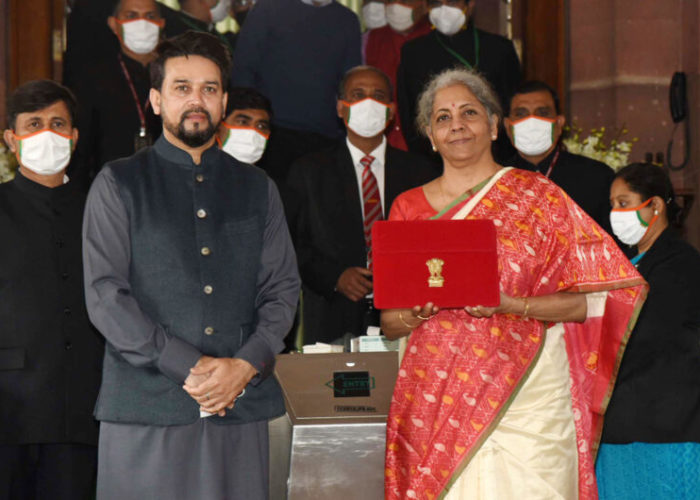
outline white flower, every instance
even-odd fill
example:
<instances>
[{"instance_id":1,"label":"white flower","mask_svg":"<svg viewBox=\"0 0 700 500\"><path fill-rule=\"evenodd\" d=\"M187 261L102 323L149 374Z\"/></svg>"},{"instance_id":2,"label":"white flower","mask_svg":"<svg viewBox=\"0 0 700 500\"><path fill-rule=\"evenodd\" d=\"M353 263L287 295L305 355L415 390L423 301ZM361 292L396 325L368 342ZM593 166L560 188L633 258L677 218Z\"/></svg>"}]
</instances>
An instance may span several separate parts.
<instances>
[{"instance_id":1,"label":"white flower","mask_svg":"<svg viewBox=\"0 0 700 500\"><path fill-rule=\"evenodd\" d=\"M15 175L15 163L13 153L6 148L4 144L0 143L0 183L4 183L13 179Z\"/></svg>"}]
</instances>

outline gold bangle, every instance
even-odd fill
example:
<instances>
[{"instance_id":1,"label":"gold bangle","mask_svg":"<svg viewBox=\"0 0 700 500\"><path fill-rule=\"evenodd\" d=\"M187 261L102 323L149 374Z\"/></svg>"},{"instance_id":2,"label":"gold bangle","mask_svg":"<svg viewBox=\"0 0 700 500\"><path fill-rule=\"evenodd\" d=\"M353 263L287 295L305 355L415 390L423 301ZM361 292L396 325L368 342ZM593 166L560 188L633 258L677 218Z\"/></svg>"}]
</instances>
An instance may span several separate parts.
<instances>
[{"instance_id":1,"label":"gold bangle","mask_svg":"<svg viewBox=\"0 0 700 500\"><path fill-rule=\"evenodd\" d=\"M401 322L408 328L412 330L416 328L418 325L413 326L406 322L404 318L403 319L402 311L399 311L399 316L398 316Z\"/></svg>"},{"instance_id":2,"label":"gold bangle","mask_svg":"<svg viewBox=\"0 0 700 500\"><path fill-rule=\"evenodd\" d=\"M527 319L528 314L529 310L529 302L527 297L522 297L521 299L523 300L525 305L523 313L521 316L522 319Z\"/></svg>"}]
</instances>

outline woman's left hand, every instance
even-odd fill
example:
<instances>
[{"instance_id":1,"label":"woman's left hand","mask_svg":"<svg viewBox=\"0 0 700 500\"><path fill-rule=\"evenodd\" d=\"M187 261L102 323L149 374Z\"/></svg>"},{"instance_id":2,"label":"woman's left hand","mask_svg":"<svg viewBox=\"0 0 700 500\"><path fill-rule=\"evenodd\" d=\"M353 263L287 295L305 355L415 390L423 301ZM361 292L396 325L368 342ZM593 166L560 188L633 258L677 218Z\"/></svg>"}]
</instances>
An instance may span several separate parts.
<instances>
[{"instance_id":1,"label":"woman's left hand","mask_svg":"<svg viewBox=\"0 0 700 500\"><path fill-rule=\"evenodd\" d=\"M501 292L500 295L500 304L495 307L488 307L479 305L475 306L469 306L465 307L465 311L469 314L477 318L488 318L495 314L499 314L516 313L521 312L523 308L521 300L509 296Z\"/></svg>"}]
</instances>

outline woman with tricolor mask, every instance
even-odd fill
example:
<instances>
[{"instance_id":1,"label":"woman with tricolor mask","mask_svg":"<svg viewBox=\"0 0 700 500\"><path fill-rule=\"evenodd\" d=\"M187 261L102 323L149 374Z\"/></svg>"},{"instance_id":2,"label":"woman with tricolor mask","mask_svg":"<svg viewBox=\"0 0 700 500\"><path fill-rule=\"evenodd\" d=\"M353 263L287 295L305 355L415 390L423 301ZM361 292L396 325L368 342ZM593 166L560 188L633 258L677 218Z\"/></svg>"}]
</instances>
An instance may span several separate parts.
<instances>
[{"instance_id":1,"label":"woman with tricolor mask","mask_svg":"<svg viewBox=\"0 0 700 500\"><path fill-rule=\"evenodd\" d=\"M627 166L618 172L611 188L611 225L616 236L624 243L637 246L637 254L631 261L649 284L650 290L626 349L605 418L602 438L596 466L600 499L679 498L696 498L700 489L700 254L676 234L671 224L679 212L671 183L664 170L654 165L638 163Z\"/></svg>"}]
</instances>

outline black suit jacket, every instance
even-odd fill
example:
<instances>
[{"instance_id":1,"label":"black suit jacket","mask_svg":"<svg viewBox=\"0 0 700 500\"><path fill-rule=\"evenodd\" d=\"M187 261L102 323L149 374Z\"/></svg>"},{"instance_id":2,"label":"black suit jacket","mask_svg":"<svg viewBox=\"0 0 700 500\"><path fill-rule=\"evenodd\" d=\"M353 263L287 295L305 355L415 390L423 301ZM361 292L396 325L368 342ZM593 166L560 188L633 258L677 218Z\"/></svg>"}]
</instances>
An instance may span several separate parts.
<instances>
[{"instance_id":1,"label":"black suit jacket","mask_svg":"<svg viewBox=\"0 0 700 500\"><path fill-rule=\"evenodd\" d=\"M605 417L602 442L616 443L646 442L651 443L700 442L700 256L696 250L677 236L671 228L666 228L639 262L638 270L649 283L649 293L627 345L612 396Z\"/></svg>"},{"instance_id":2,"label":"black suit jacket","mask_svg":"<svg viewBox=\"0 0 700 500\"><path fill-rule=\"evenodd\" d=\"M288 205L290 225L294 238L303 286L304 343L334 340L349 332L361 336L365 306L351 301L335 290L338 278L346 268L367 266L361 203L355 170L348 147L344 139L333 148L304 156L292 165L288 179L291 201ZM423 158L387 146L385 164L384 208L387 216L393 200L402 192L425 183L439 174L434 166Z\"/></svg>"}]
</instances>

